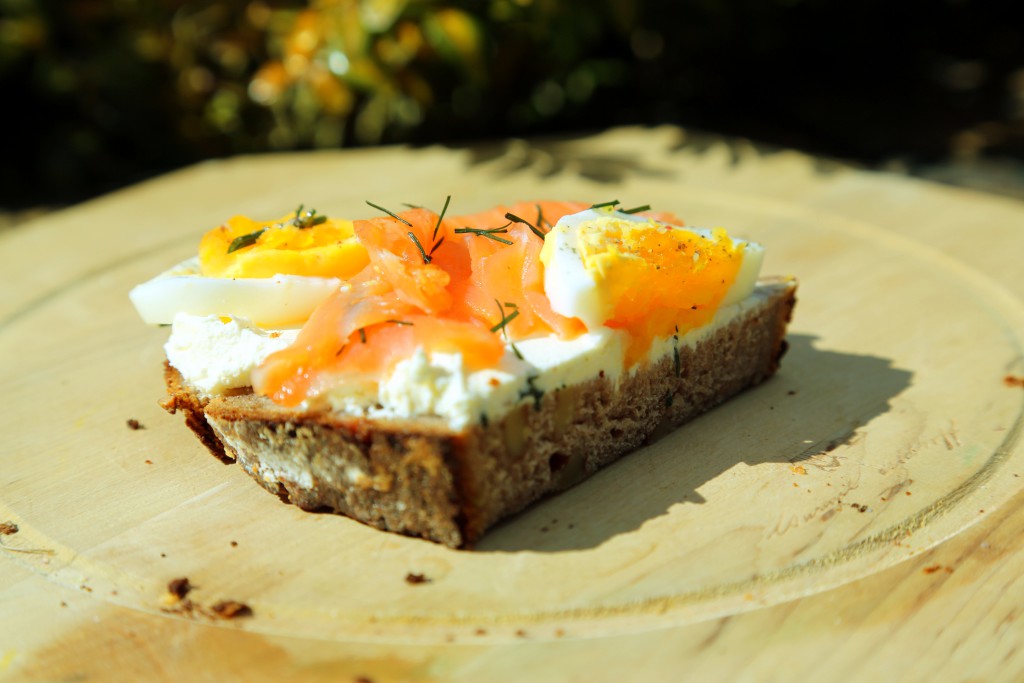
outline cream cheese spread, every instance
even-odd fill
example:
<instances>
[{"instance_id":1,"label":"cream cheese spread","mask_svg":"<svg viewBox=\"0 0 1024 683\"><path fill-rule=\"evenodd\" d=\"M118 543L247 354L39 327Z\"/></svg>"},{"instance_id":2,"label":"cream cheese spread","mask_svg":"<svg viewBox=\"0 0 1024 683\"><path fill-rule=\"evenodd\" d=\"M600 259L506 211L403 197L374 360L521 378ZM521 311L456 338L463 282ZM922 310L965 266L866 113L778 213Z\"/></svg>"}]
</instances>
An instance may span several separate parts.
<instances>
[{"instance_id":1,"label":"cream cheese spread","mask_svg":"<svg viewBox=\"0 0 1024 683\"><path fill-rule=\"evenodd\" d=\"M244 318L230 317L224 320L217 316L201 316L179 313L173 319L171 335L164 348L169 363L177 369L187 383L206 396L220 394L229 390L250 386L250 372L271 353L291 345L298 335L298 330L263 330Z\"/></svg>"},{"instance_id":2,"label":"cream cheese spread","mask_svg":"<svg viewBox=\"0 0 1024 683\"><path fill-rule=\"evenodd\" d=\"M602 374L614 384L624 376L625 333L605 328L564 342L553 335L515 342L521 360L510 345L498 367L467 373L459 354L428 354L419 348L410 358L400 361L389 376L378 382L341 382L324 394L330 408L336 411L376 418L441 418L455 431L488 419L495 419L539 394L591 380ZM249 385L249 373L270 353L291 344L297 334L296 330L265 331L243 319L233 318L226 322L217 317L180 314L174 318L171 337L165 348L170 362L181 373L186 382L209 395ZM692 347L758 305L758 290L740 302L720 308L711 322L682 335L655 340L646 359L654 363L684 347Z\"/></svg>"}]
</instances>

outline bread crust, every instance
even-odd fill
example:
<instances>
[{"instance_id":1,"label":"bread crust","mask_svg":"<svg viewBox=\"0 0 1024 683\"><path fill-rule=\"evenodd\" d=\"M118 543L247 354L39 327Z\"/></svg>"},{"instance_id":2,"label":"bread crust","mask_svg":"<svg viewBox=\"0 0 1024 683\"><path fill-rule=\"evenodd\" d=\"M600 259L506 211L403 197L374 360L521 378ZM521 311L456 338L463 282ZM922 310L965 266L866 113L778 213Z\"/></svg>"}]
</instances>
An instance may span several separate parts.
<instances>
[{"instance_id":1,"label":"bread crust","mask_svg":"<svg viewBox=\"0 0 1024 683\"><path fill-rule=\"evenodd\" d=\"M678 362L671 355L624 375L616 385L602 375L584 383L547 392L537 399L518 406L502 417L455 432L439 417L389 421L335 413L288 410L250 392L205 399L192 392L172 366L164 366L169 398L164 405L170 412L184 412L187 424L214 455L225 462L236 462L266 489L304 509L338 512L380 529L421 537L455 548L471 546L491 525L546 495L569 487L643 444L656 433L679 426L743 390L763 382L775 372L786 349L784 336L795 302L796 283L790 280L762 280L755 293L759 304L692 347L680 345Z\"/></svg>"}]
</instances>

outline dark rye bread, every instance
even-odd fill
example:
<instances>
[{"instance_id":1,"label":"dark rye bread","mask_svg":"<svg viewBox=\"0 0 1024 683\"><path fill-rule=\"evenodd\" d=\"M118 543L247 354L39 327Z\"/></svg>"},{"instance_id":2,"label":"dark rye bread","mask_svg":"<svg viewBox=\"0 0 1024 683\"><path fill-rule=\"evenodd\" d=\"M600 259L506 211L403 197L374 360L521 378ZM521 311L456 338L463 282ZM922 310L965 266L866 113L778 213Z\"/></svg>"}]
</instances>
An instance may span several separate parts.
<instances>
[{"instance_id":1,"label":"dark rye bread","mask_svg":"<svg viewBox=\"0 0 1024 683\"><path fill-rule=\"evenodd\" d=\"M795 301L794 281L762 281L755 292L756 304L746 313L693 347L680 346L678 364L673 354L622 377L617 387L603 375L575 386L549 391L497 418L453 432L442 419L380 420L327 412L296 412L249 392L203 400L184 385L178 372L168 364L166 376L170 398L163 404L171 412L185 412L187 424L214 455L226 462L235 461L266 489L304 509L334 511L384 530L421 537L452 547L472 545L491 525L551 492L563 490L645 443L656 432L679 425L774 374L786 347L784 335Z\"/></svg>"}]
</instances>

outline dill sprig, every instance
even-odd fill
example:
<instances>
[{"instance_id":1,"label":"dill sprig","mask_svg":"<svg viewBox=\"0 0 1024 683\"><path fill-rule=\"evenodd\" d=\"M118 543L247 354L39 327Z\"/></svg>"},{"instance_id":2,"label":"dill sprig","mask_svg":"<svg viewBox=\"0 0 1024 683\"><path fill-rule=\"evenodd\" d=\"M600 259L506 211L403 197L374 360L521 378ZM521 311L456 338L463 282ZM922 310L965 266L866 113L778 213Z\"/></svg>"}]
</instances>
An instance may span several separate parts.
<instances>
[{"instance_id":1,"label":"dill sprig","mask_svg":"<svg viewBox=\"0 0 1024 683\"><path fill-rule=\"evenodd\" d=\"M445 214L448 208L451 199L451 195L447 195L443 208L439 216L433 232L432 239L436 241L438 232ZM431 253L436 249L436 245L432 248Z\"/></svg>"},{"instance_id":2,"label":"dill sprig","mask_svg":"<svg viewBox=\"0 0 1024 683\"><path fill-rule=\"evenodd\" d=\"M316 208L304 212L304 205L300 204L292 221L292 225L300 229L308 229L326 222L327 217L324 215L317 216Z\"/></svg>"},{"instance_id":3,"label":"dill sprig","mask_svg":"<svg viewBox=\"0 0 1024 683\"><path fill-rule=\"evenodd\" d=\"M621 209L619 212L629 214L634 214L650 210L652 206L648 205L644 205L636 207L629 209Z\"/></svg>"},{"instance_id":4,"label":"dill sprig","mask_svg":"<svg viewBox=\"0 0 1024 683\"><path fill-rule=\"evenodd\" d=\"M498 228L485 229L471 228L470 227L456 228L454 232L457 234L472 234L484 237L508 245L512 245L513 241L496 236L499 234L504 234L508 232L507 228L511 223L511 221L505 225Z\"/></svg>"},{"instance_id":5,"label":"dill sprig","mask_svg":"<svg viewBox=\"0 0 1024 683\"><path fill-rule=\"evenodd\" d=\"M543 240L545 237L544 233L530 222L512 213L506 213L505 218L512 222L524 224L538 237Z\"/></svg>"},{"instance_id":6,"label":"dill sprig","mask_svg":"<svg viewBox=\"0 0 1024 683\"><path fill-rule=\"evenodd\" d=\"M236 237L229 245L226 253L230 254L238 250L252 245L256 243L261 235L268 229L266 228L262 228L258 230Z\"/></svg>"},{"instance_id":7,"label":"dill sprig","mask_svg":"<svg viewBox=\"0 0 1024 683\"><path fill-rule=\"evenodd\" d=\"M439 247L444 243L445 237L442 235L441 239L436 241L431 248L429 255L432 257Z\"/></svg>"},{"instance_id":8,"label":"dill sprig","mask_svg":"<svg viewBox=\"0 0 1024 683\"><path fill-rule=\"evenodd\" d=\"M395 319L386 319L380 324L387 323L403 326L414 326L412 322ZM367 343L366 327L363 328L358 328L357 331L359 336L360 342L364 344ZM347 348L347 344L344 344L335 355L339 355Z\"/></svg>"},{"instance_id":9,"label":"dill sprig","mask_svg":"<svg viewBox=\"0 0 1024 683\"><path fill-rule=\"evenodd\" d=\"M499 300L495 299L496 304L502 317L499 323L493 326L490 331L495 332L501 331L506 338L508 337L506 326L519 315L518 307L514 304L507 303L503 306ZM513 308L510 314L505 312L505 307Z\"/></svg>"},{"instance_id":10,"label":"dill sprig","mask_svg":"<svg viewBox=\"0 0 1024 683\"><path fill-rule=\"evenodd\" d=\"M401 217L389 210L385 208L366 200L366 204L387 214L393 218L401 222L410 227L413 227L411 223L407 220Z\"/></svg>"},{"instance_id":11,"label":"dill sprig","mask_svg":"<svg viewBox=\"0 0 1024 683\"><path fill-rule=\"evenodd\" d=\"M424 264L430 264L432 259L430 255L425 251L422 245L417 237L413 231L409 231L407 234L411 239L421 254Z\"/></svg>"},{"instance_id":12,"label":"dill sprig","mask_svg":"<svg viewBox=\"0 0 1024 683\"><path fill-rule=\"evenodd\" d=\"M598 203L591 205L590 209L594 209L610 207L617 206L620 202L617 200L611 200L611 201L600 203Z\"/></svg>"},{"instance_id":13,"label":"dill sprig","mask_svg":"<svg viewBox=\"0 0 1024 683\"><path fill-rule=\"evenodd\" d=\"M519 398L522 399L528 397L532 397L535 410L540 410L541 404L541 400L544 394L544 391L535 386L534 382L538 379L538 375L531 375L526 378L526 388L519 391Z\"/></svg>"},{"instance_id":14,"label":"dill sprig","mask_svg":"<svg viewBox=\"0 0 1024 683\"><path fill-rule=\"evenodd\" d=\"M538 228L543 229L545 222L549 230L554 226L545 218L543 214L543 210L539 203L535 205L538 213L537 214L536 224Z\"/></svg>"}]
</instances>

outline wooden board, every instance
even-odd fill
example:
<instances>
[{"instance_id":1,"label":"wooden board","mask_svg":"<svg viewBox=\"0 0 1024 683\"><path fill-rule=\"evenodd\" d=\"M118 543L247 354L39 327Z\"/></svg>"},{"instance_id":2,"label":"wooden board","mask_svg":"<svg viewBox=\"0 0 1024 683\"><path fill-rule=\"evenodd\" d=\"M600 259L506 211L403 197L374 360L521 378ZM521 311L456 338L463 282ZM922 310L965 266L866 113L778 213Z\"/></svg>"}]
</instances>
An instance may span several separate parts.
<instances>
[{"instance_id":1,"label":"wooden board","mask_svg":"<svg viewBox=\"0 0 1024 683\"><path fill-rule=\"evenodd\" d=\"M0 608L22 615L1 628L0 666L41 678L82 669L85 650L56 667L52 654L80 636L82 614L118 616L87 631L102 643L121 630L156 633L157 642L179 642L183 633L214 633L203 653L274 645L319 662L332 647L387 654L351 670L338 663L322 670L388 679L510 677L512 653L531 643L529 662L552 672L597 656L669 676L669 659L656 666L638 645L741 618L779 626L769 615L820 597L844 595L878 576L898 575L937 545L1017 509L1024 472L1024 393L1003 379L1024 374L1024 309L1019 271L1024 242L1021 205L877 175L667 129L620 131L576 141L502 144L489 150L401 149L259 157L207 163L46 218L0 239L0 264L12 296L0 302L0 386L3 390L0 520L18 523L19 533L6 537L0 576L10 577ZM192 253L202 231L235 213L272 218L303 202L329 215L364 216L366 201L439 205L448 193L460 214L519 197L614 199L678 212L692 225L721 225L768 246L765 273L794 274L802 282L788 353L779 376L553 499L542 502L491 532L475 552L455 551L373 530L341 517L305 514L263 492L239 470L210 459L180 422L159 410L163 330L143 327L126 299L127 289ZM234 598L253 607L252 618L225 622L167 612L160 598L169 579L189 576L199 605ZM187 665L181 652L122 657L120 672L141 671L149 659L179 674ZM686 661L713 675L724 672L709 645ZM947 577L952 565L933 563L916 570L931 580ZM430 667L395 665L403 652L430 660ZM827 637L811 623L788 642ZM429 583L410 586L403 578L410 572L427 575ZM39 613L60 626L42 631ZM763 653L764 637L744 645ZM146 427L130 431L129 417Z\"/></svg>"}]
</instances>

